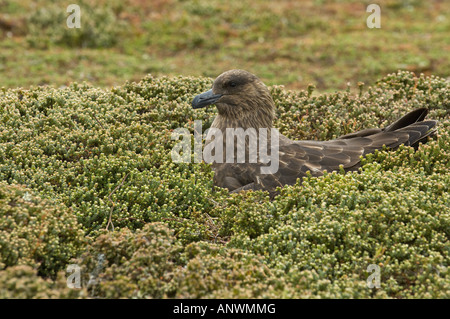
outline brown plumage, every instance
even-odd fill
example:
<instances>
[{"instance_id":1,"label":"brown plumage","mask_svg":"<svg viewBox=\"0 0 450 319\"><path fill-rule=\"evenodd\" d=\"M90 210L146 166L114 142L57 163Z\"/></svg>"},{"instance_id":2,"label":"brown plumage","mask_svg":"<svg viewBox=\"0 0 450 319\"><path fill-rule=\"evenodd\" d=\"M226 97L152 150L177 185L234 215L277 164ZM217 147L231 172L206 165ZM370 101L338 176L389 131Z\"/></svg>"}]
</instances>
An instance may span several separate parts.
<instances>
[{"instance_id":1,"label":"brown plumage","mask_svg":"<svg viewBox=\"0 0 450 319\"><path fill-rule=\"evenodd\" d=\"M249 135L242 140L237 139L234 149L235 154L240 143L245 143L246 157L245 163L233 162L225 162L226 152L223 152L223 161L216 161L212 163L215 173L214 182L217 186L229 189L234 192L242 190L268 190L272 196L276 194L276 187L295 184L298 178L305 177L308 170L314 176L322 176L324 171L332 172L338 170L341 164L345 171L356 171L360 166L360 157L386 146L392 150L403 144L410 146L417 147L420 142L424 142L436 132L435 126L437 122L433 120L424 120L429 110L422 107L407 114L392 124L384 128L368 129L342 136L336 139L327 141L294 141L280 134L278 154L279 162L278 170L272 174L262 174L260 168L268 165L261 162L259 155L257 163L249 163L249 158L252 150L249 151ZM192 103L194 108L204 107L213 104L217 105L218 113L211 127L220 130L224 136L222 144L226 141L227 128L255 129L258 138L258 128L271 129L275 113L275 105L268 89L255 75L243 70L231 70L222 74L214 81L212 89L195 97ZM207 136L207 145L216 141L215 136ZM223 145L215 145L215 148Z\"/></svg>"}]
</instances>

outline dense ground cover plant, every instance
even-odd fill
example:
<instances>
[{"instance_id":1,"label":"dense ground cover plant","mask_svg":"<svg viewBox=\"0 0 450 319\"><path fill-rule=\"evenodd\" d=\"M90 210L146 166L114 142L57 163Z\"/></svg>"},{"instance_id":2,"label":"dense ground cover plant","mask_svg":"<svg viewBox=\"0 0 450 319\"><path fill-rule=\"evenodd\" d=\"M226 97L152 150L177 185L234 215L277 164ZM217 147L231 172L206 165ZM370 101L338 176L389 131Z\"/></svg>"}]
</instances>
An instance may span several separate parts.
<instances>
[{"instance_id":1,"label":"dense ground cover plant","mask_svg":"<svg viewBox=\"0 0 450 319\"><path fill-rule=\"evenodd\" d=\"M304 180L303 185L286 186L272 202L264 192L251 192L231 195L212 186L213 173L207 164L178 164L172 162L170 152L176 141L171 139L171 131L182 126L193 132L194 120L203 120L203 129L208 128L216 112L214 108L193 111L190 104L192 97L210 87L211 78L147 76L138 83L132 82L108 90L75 83L65 88L39 87L28 89L3 89L0 96L0 282L3 296L34 297L153 297L157 298L260 297L294 298L339 297L445 298L449 296L450 174L450 146L449 83L440 77L417 76L407 71L387 76L356 94L347 91L315 95L312 88L306 91L288 91L278 85L270 88L277 106L276 125L284 135L297 139L328 139L360 129L385 125L416 107L429 107L429 117L439 120L438 137L415 151L405 146L396 151L380 151L366 158L361 172L348 174L338 172ZM64 284L66 265L75 263L82 268L83 289L69 291ZM369 289L366 285L368 264L377 264L381 270L381 289Z\"/></svg>"}]
</instances>

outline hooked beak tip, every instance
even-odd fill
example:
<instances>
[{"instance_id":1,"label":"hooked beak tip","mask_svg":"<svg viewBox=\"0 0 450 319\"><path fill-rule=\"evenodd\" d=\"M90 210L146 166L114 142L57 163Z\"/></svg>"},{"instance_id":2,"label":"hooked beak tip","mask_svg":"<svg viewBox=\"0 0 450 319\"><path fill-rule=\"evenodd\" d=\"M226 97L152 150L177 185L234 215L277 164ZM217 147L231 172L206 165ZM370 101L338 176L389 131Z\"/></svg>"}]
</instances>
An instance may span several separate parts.
<instances>
[{"instance_id":1,"label":"hooked beak tip","mask_svg":"<svg viewBox=\"0 0 450 319\"><path fill-rule=\"evenodd\" d=\"M192 102L192 107L195 109L202 108L215 103L216 102L222 97L222 94L213 94L212 89L208 91L195 96Z\"/></svg>"}]
</instances>

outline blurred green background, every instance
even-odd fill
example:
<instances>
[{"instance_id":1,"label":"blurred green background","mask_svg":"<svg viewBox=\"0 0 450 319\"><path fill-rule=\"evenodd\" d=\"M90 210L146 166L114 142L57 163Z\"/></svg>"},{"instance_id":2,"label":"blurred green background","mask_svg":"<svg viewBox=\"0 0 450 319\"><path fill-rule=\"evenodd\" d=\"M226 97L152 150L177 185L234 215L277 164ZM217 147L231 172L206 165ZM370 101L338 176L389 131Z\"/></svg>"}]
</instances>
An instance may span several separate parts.
<instances>
[{"instance_id":1,"label":"blurred green background","mask_svg":"<svg viewBox=\"0 0 450 319\"><path fill-rule=\"evenodd\" d=\"M347 88L348 82L354 89L360 81L370 85L388 73L403 70L448 77L450 73L449 53L450 49L450 1L389 0L375 2L381 6L381 29L369 29L365 23L370 14L365 10L373 1L282 0L278 1L255 0L251 2L212 0L187 1L177 0L49 1L20 1L0 0L0 87L25 87L48 84L58 86L85 81L100 87L120 85L127 81L136 81L149 73L157 75L202 75L213 77L231 68L247 69L261 77L268 85L281 84L290 89L304 89L311 83L321 92L333 91ZM65 11L70 3L77 3L81 9L81 29L69 29L65 23L69 14Z\"/></svg>"}]
</instances>

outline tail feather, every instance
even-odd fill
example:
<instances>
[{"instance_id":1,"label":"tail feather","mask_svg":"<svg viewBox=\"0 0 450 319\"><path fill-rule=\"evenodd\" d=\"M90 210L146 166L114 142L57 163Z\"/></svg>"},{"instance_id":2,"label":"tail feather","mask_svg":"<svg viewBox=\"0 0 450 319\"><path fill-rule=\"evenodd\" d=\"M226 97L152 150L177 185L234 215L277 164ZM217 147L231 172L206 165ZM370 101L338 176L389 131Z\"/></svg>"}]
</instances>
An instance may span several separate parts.
<instances>
[{"instance_id":1,"label":"tail feather","mask_svg":"<svg viewBox=\"0 0 450 319\"><path fill-rule=\"evenodd\" d=\"M429 120L425 121L421 121L396 130L396 132L406 132L409 136L408 141L406 145L414 147L417 147L419 143L422 143L426 141L428 137L436 134L436 127L437 121L433 120Z\"/></svg>"},{"instance_id":2,"label":"tail feather","mask_svg":"<svg viewBox=\"0 0 450 319\"><path fill-rule=\"evenodd\" d=\"M418 122L422 122L425 118L428 113L428 109L426 108L419 108L405 115L398 120L388 126L384 128L384 131L390 132L391 131L395 131L399 129L403 128Z\"/></svg>"},{"instance_id":3,"label":"tail feather","mask_svg":"<svg viewBox=\"0 0 450 319\"><path fill-rule=\"evenodd\" d=\"M380 149L384 145L392 149L396 149L399 145L403 144L417 148L420 143L424 143L428 138L436 134L436 127L437 121L433 120L425 120L425 118L428 113L428 109L424 108L419 108L407 114L385 128L373 129L367 129L342 136L332 142L338 143L341 141L349 145L359 145L364 147L364 154L370 153L377 149Z\"/></svg>"}]
</instances>

